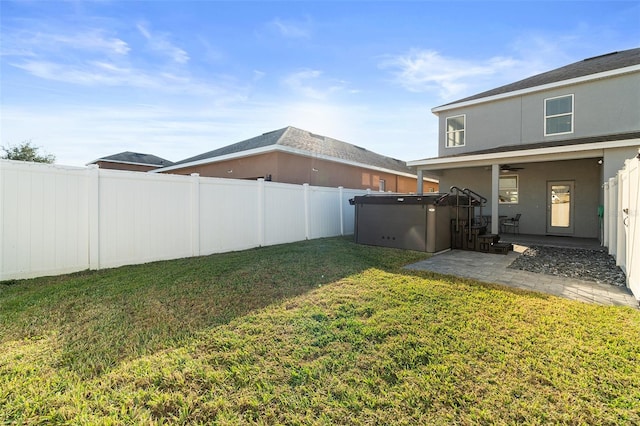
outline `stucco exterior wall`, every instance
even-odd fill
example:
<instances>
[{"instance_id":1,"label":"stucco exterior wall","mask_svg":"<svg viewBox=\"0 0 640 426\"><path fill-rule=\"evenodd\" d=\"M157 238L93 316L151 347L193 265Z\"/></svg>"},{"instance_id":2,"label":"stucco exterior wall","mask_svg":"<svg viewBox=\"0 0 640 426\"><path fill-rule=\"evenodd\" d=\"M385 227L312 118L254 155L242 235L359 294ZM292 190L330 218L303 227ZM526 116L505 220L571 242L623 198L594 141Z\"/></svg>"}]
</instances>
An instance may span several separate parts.
<instances>
[{"instance_id":1,"label":"stucco exterior wall","mask_svg":"<svg viewBox=\"0 0 640 426\"><path fill-rule=\"evenodd\" d=\"M519 204L499 204L499 215L512 217L521 212L520 232L524 234L545 235L547 230L547 181L573 181L575 185L574 194L574 232L571 236L589 238L598 238L599 228L597 211L600 200L602 166L595 159L589 159L525 164L522 170L508 173L508 175L517 175L519 179ZM445 170L440 178L441 191L446 192L453 185L463 188L470 188L490 200L482 212L488 216L491 212L491 167L477 167L475 168Z\"/></svg>"},{"instance_id":2,"label":"stucco exterior wall","mask_svg":"<svg viewBox=\"0 0 640 426\"><path fill-rule=\"evenodd\" d=\"M272 152L263 154L173 170L168 173L185 174L198 173L202 176L241 179L254 179L266 177L271 175L271 181L298 184L308 183L313 186L337 187L342 186L346 188L380 190L380 179L385 180L385 191L405 193L416 193L418 179L334 162L312 157L301 156L279 152ZM424 181L424 192L438 192L438 184L431 182Z\"/></svg>"},{"instance_id":3,"label":"stucco exterior wall","mask_svg":"<svg viewBox=\"0 0 640 426\"><path fill-rule=\"evenodd\" d=\"M439 114L439 157L472 152L504 146L521 145L542 142L636 131L640 128L640 117L637 113L640 109L640 72L543 91L441 112ZM572 133L549 136L544 136L544 100L548 98L574 94L574 128ZM465 138L465 145L460 147L445 148L446 118L462 114L466 115Z\"/></svg>"}]
</instances>

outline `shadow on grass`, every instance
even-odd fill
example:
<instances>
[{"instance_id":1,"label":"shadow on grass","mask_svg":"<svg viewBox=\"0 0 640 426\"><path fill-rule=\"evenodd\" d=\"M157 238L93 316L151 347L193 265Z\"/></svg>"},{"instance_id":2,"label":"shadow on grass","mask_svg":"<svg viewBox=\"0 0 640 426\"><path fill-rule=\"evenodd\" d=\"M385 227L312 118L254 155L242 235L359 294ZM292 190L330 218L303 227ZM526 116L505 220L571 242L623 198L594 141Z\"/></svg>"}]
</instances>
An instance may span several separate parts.
<instances>
[{"instance_id":1,"label":"shadow on grass","mask_svg":"<svg viewBox=\"0 0 640 426\"><path fill-rule=\"evenodd\" d=\"M56 367L67 368L85 377L102 374L123 361L171 347L189 339L202 330L221 325L256 310L371 268L397 272L403 265L423 259L427 255L423 253L353 244L351 237L337 237L254 249L236 252L123 267L99 271L88 271L69 275L18 281L0 289L0 327L3 331L0 342L55 335L59 353Z\"/></svg>"}]
</instances>

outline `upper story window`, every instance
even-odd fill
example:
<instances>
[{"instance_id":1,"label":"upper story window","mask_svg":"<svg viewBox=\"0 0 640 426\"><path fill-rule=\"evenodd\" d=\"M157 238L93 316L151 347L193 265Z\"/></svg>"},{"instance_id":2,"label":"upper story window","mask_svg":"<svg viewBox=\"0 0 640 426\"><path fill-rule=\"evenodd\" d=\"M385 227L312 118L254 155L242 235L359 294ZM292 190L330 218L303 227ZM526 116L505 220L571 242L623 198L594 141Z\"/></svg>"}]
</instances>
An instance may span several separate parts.
<instances>
[{"instance_id":1,"label":"upper story window","mask_svg":"<svg viewBox=\"0 0 640 426\"><path fill-rule=\"evenodd\" d=\"M573 95L564 96L545 99L545 135L550 135L572 133L573 131L573 115L574 99Z\"/></svg>"},{"instance_id":2,"label":"upper story window","mask_svg":"<svg viewBox=\"0 0 640 426\"><path fill-rule=\"evenodd\" d=\"M446 138L445 147L456 147L465 145L465 127L466 115L458 115L460 116L446 117Z\"/></svg>"}]
</instances>

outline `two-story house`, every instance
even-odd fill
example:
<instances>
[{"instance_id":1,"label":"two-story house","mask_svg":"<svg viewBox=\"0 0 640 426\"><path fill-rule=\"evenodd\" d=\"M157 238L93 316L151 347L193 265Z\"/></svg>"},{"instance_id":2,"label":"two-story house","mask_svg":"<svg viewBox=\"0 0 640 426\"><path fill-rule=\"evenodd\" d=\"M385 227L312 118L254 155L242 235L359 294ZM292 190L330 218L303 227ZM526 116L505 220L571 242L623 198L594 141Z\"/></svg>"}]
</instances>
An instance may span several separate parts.
<instances>
[{"instance_id":1,"label":"two-story house","mask_svg":"<svg viewBox=\"0 0 640 426\"><path fill-rule=\"evenodd\" d=\"M439 177L441 192L453 185L471 189L487 198L491 222L490 229L493 234L500 233L500 219L521 213L520 232L535 235L559 235L592 238L599 238L603 211L603 184L624 165L624 160L636 156L640 147L640 49L631 49L590 58L510 84L431 109L439 118L439 157L407 162L420 171L435 174Z\"/></svg>"}]
</instances>

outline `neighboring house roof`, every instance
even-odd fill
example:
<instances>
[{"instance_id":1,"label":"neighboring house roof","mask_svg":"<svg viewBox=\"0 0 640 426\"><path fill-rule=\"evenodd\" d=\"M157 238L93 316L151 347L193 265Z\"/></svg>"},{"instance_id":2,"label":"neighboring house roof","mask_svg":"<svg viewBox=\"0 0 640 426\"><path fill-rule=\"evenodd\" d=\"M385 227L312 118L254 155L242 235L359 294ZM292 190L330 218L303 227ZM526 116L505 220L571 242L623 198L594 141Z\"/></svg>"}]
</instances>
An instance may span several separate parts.
<instances>
[{"instance_id":1,"label":"neighboring house roof","mask_svg":"<svg viewBox=\"0 0 640 426\"><path fill-rule=\"evenodd\" d=\"M162 167L170 166L175 163L151 154L146 154L127 151L99 158L87 164L94 164L101 161L119 163L140 165Z\"/></svg>"},{"instance_id":2,"label":"neighboring house roof","mask_svg":"<svg viewBox=\"0 0 640 426\"><path fill-rule=\"evenodd\" d=\"M448 107L460 104L512 93L534 88L538 88L574 80L595 77L600 74L610 72L640 65L640 48L637 48L628 50L610 53L593 57L515 82L452 102L433 109L436 112L441 109L448 109Z\"/></svg>"},{"instance_id":3,"label":"neighboring house roof","mask_svg":"<svg viewBox=\"0 0 640 426\"><path fill-rule=\"evenodd\" d=\"M170 167L159 171L172 170L188 166L204 164L234 158L262 153L276 150L301 155L317 157L327 160L341 162L368 168L372 167L415 176L415 169L408 167L404 161L384 156L360 147L325 136L312 133L304 130L289 126L281 129L265 133L259 136L252 138L186 159L175 163Z\"/></svg>"}]
</instances>

